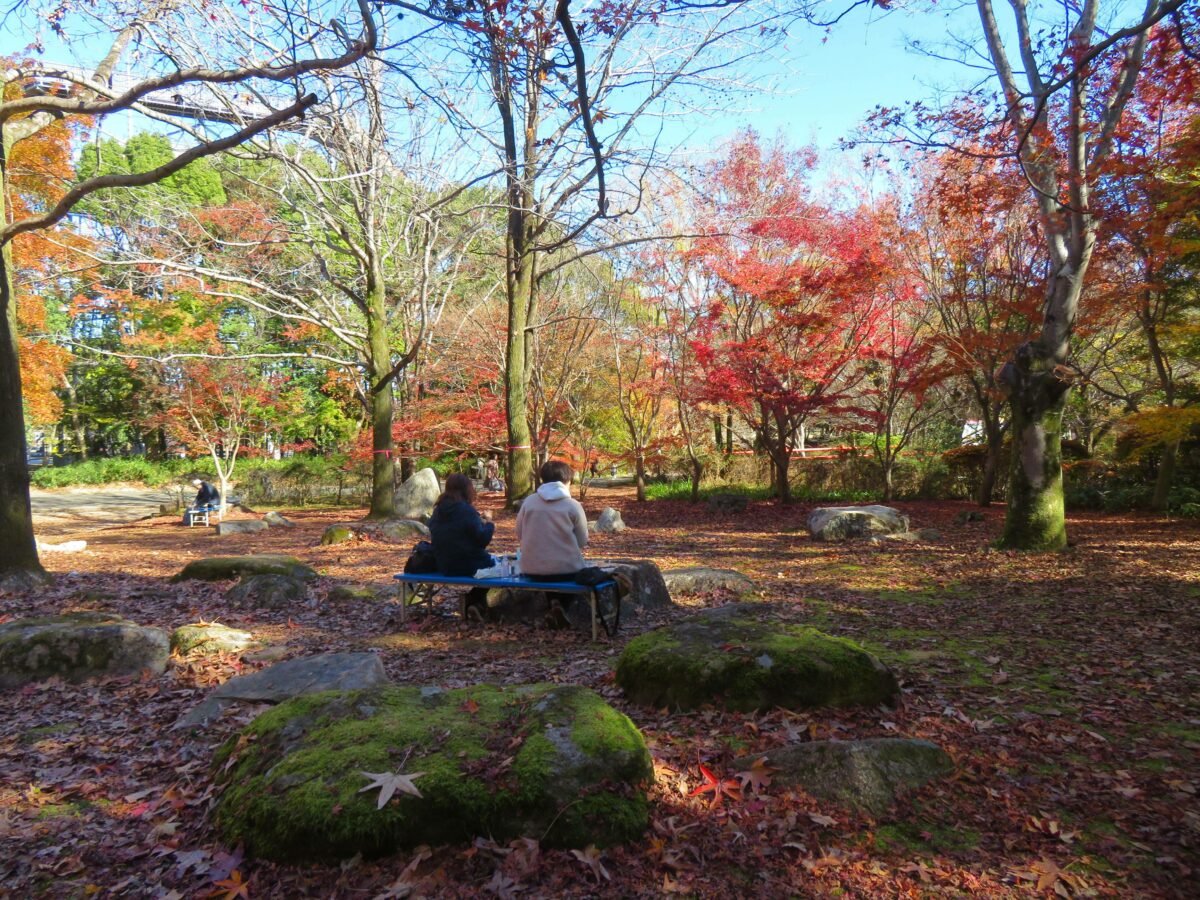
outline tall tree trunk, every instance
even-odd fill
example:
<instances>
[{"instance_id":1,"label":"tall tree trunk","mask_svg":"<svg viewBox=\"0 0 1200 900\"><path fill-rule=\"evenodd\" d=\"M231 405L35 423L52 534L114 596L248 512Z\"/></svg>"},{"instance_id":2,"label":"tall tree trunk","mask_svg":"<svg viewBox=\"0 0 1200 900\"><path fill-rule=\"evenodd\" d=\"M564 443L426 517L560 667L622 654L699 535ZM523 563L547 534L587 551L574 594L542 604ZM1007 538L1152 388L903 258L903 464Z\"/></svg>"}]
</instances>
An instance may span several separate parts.
<instances>
[{"instance_id":1,"label":"tall tree trunk","mask_svg":"<svg viewBox=\"0 0 1200 900\"><path fill-rule=\"evenodd\" d=\"M635 454L636 495L637 501L642 502L647 501L646 492L645 463L643 454L639 449Z\"/></svg>"},{"instance_id":2,"label":"tall tree trunk","mask_svg":"<svg viewBox=\"0 0 1200 900\"><path fill-rule=\"evenodd\" d=\"M1008 504L1004 531L998 543L1003 548L1042 551L1063 549L1067 546L1061 458L1062 421L1068 385L1056 376L1054 361L1035 342L1020 347L1014 361L1006 365L1002 376L1010 387L1012 445Z\"/></svg>"},{"instance_id":3,"label":"tall tree trunk","mask_svg":"<svg viewBox=\"0 0 1200 900\"><path fill-rule=\"evenodd\" d=\"M395 482L394 447L392 433L394 410L392 378L381 385L380 381L389 375L391 355L388 341L383 289L381 284L370 292L368 299L369 314L367 319L368 339L371 357L368 375L371 381L369 394L372 431L372 491L368 518L378 520L392 518L395 513Z\"/></svg>"},{"instance_id":4,"label":"tall tree trunk","mask_svg":"<svg viewBox=\"0 0 1200 900\"><path fill-rule=\"evenodd\" d=\"M1168 507L1169 495L1173 484L1180 441L1176 441L1165 445L1160 458L1154 491L1151 502L1151 510L1158 512L1165 512Z\"/></svg>"},{"instance_id":5,"label":"tall tree trunk","mask_svg":"<svg viewBox=\"0 0 1200 900\"><path fill-rule=\"evenodd\" d=\"M508 332L506 344L505 375L505 395L508 432L508 474L506 499L510 505L534 491L532 440L528 419L526 360L527 348L526 333L529 292L534 289L533 281L534 275L532 254L524 253L512 261L508 282ZM524 216L517 215L522 221L519 229L524 230Z\"/></svg>"},{"instance_id":6,"label":"tall tree trunk","mask_svg":"<svg viewBox=\"0 0 1200 900\"><path fill-rule=\"evenodd\" d=\"M693 455L691 458L692 471L691 484L691 502L698 502L700 498L700 488L703 471L703 465L700 459Z\"/></svg>"},{"instance_id":7,"label":"tall tree trunk","mask_svg":"<svg viewBox=\"0 0 1200 900\"><path fill-rule=\"evenodd\" d=\"M894 460L890 454L885 455L882 463L883 471L883 502L890 502L893 498L894 487L893 481Z\"/></svg>"},{"instance_id":8,"label":"tall tree trunk","mask_svg":"<svg viewBox=\"0 0 1200 900\"><path fill-rule=\"evenodd\" d=\"M985 508L991 506L995 493L995 486L998 472L1000 447L998 441L993 441L989 436L985 451L985 457L983 473L977 496L977 505Z\"/></svg>"},{"instance_id":9,"label":"tall tree trunk","mask_svg":"<svg viewBox=\"0 0 1200 900\"><path fill-rule=\"evenodd\" d=\"M16 585L46 578L37 553L32 521L19 357L16 300L13 287L11 248L7 244L0 251L0 584ZM0 186L3 182L3 159L0 157Z\"/></svg>"}]
</instances>

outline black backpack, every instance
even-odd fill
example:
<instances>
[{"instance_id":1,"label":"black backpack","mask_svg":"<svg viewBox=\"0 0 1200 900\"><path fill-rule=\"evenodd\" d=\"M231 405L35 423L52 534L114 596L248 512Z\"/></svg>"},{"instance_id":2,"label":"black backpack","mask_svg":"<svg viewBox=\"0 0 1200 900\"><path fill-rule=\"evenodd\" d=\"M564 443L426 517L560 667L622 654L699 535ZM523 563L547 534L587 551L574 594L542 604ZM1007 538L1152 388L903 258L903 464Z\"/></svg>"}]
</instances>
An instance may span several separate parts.
<instances>
[{"instance_id":1,"label":"black backpack","mask_svg":"<svg viewBox=\"0 0 1200 900\"><path fill-rule=\"evenodd\" d=\"M404 568L404 574L432 574L437 572L437 565L432 544L428 541L422 540L415 545L406 562Z\"/></svg>"}]
</instances>

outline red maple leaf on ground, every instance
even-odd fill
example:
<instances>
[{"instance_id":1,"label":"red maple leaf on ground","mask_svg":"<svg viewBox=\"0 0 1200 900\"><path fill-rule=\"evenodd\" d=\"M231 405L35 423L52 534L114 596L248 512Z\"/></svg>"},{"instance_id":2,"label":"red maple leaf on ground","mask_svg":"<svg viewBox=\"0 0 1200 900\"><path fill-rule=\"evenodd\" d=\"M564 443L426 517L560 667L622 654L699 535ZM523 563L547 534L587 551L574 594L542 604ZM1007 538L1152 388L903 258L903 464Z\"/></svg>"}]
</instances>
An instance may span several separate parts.
<instances>
[{"instance_id":1,"label":"red maple leaf on ground","mask_svg":"<svg viewBox=\"0 0 1200 900\"><path fill-rule=\"evenodd\" d=\"M706 782L690 792L689 797L711 792L710 806L714 807L720 805L724 797L740 801L743 797L741 784L735 779L728 779L718 778L702 763L698 768Z\"/></svg>"}]
</instances>

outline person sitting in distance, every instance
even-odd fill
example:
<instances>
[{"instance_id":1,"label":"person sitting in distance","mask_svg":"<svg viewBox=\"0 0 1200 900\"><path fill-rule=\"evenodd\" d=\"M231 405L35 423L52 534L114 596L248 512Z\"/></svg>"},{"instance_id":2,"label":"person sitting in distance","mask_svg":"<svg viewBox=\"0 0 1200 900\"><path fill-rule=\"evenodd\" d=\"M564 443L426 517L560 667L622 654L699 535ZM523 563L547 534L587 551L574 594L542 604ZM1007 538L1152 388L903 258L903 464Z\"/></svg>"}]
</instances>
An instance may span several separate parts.
<instances>
[{"instance_id":1,"label":"person sitting in distance","mask_svg":"<svg viewBox=\"0 0 1200 900\"><path fill-rule=\"evenodd\" d=\"M208 482L197 478L192 480L191 484L199 490L191 505L185 511L183 517L183 524L190 527L193 522L193 514L216 511L220 503L220 492L215 486Z\"/></svg>"},{"instance_id":2,"label":"person sitting in distance","mask_svg":"<svg viewBox=\"0 0 1200 900\"><path fill-rule=\"evenodd\" d=\"M570 486L574 473L566 462L551 459L541 466L539 474L542 483L536 492L522 501L516 524L516 532L520 545L522 574L530 580L548 582L574 581L576 574L585 567L582 550L588 544L588 530L586 516L581 504L570 496ZM563 606L572 599L572 595L551 594Z\"/></svg>"},{"instance_id":3,"label":"person sitting in distance","mask_svg":"<svg viewBox=\"0 0 1200 900\"><path fill-rule=\"evenodd\" d=\"M492 567L496 561L484 550L491 542L495 528L487 511L481 513L475 509L476 493L471 479L467 475L455 473L447 477L443 492L437 500L428 525L438 572L445 575L471 577L479 570ZM472 588L466 595L464 614L480 618L487 599L487 588Z\"/></svg>"}]
</instances>

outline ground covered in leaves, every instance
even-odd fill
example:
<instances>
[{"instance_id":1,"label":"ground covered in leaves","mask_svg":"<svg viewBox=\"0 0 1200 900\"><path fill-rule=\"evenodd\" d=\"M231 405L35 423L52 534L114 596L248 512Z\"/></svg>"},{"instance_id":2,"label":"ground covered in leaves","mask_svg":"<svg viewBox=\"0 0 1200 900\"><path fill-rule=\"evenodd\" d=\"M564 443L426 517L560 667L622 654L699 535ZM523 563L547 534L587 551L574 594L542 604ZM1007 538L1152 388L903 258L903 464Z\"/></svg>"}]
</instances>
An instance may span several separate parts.
<instances>
[{"instance_id":1,"label":"ground covered in leaves","mask_svg":"<svg viewBox=\"0 0 1200 900\"><path fill-rule=\"evenodd\" d=\"M620 507L629 531L596 537L591 555L652 557L664 568L701 564L739 569L756 580L773 616L858 640L895 667L904 684L900 708L748 716L709 709L681 716L630 705L612 682L615 657L629 637L698 608L733 602L730 596L683 597L679 610L628 620L616 642L594 644L575 632L460 624L452 601L401 626L397 607L385 601L328 602L327 589L338 581L383 584L403 565L403 549L366 542L317 546L322 529L355 513L286 511L299 527L223 538L161 518L106 529L59 530L54 540L87 539L83 553L45 557L57 583L32 595L0 595L0 619L85 609L104 610L168 629L200 619L245 628L273 644L275 659L335 650L376 650L394 682L446 686L544 681L581 684L597 690L643 729L656 764L651 828L641 841L608 850L549 851L530 840L419 849L412 854L327 867L284 867L243 858L239 848L220 845L208 819L214 796L208 772L213 748L254 711L227 718L202 738L171 729L175 720L222 680L270 663L237 658L173 660L165 675L138 681L114 679L77 686L51 683L0 693L0 896L294 897L823 896L1194 896L1199 860L1200 658L1200 525L1154 518L1078 515L1069 523L1075 546L1060 555L1019 555L990 550L1003 510L988 510L982 522L955 524L967 504L900 504L918 527L937 528L941 539L911 543L824 545L811 542L802 528L808 508L757 503L734 515L670 500L637 505L626 490L592 491L584 504L593 514L606 504ZM896 735L929 738L953 754L958 775L910 797L881 822L770 785L769 771L736 772L732 760L800 740ZM192 558L251 552L291 552L323 573L308 607L250 615L224 602L225 583L167 583ZM514 549L513 516L499 513L496 548Z\"/></svg>"}]
</instances>

